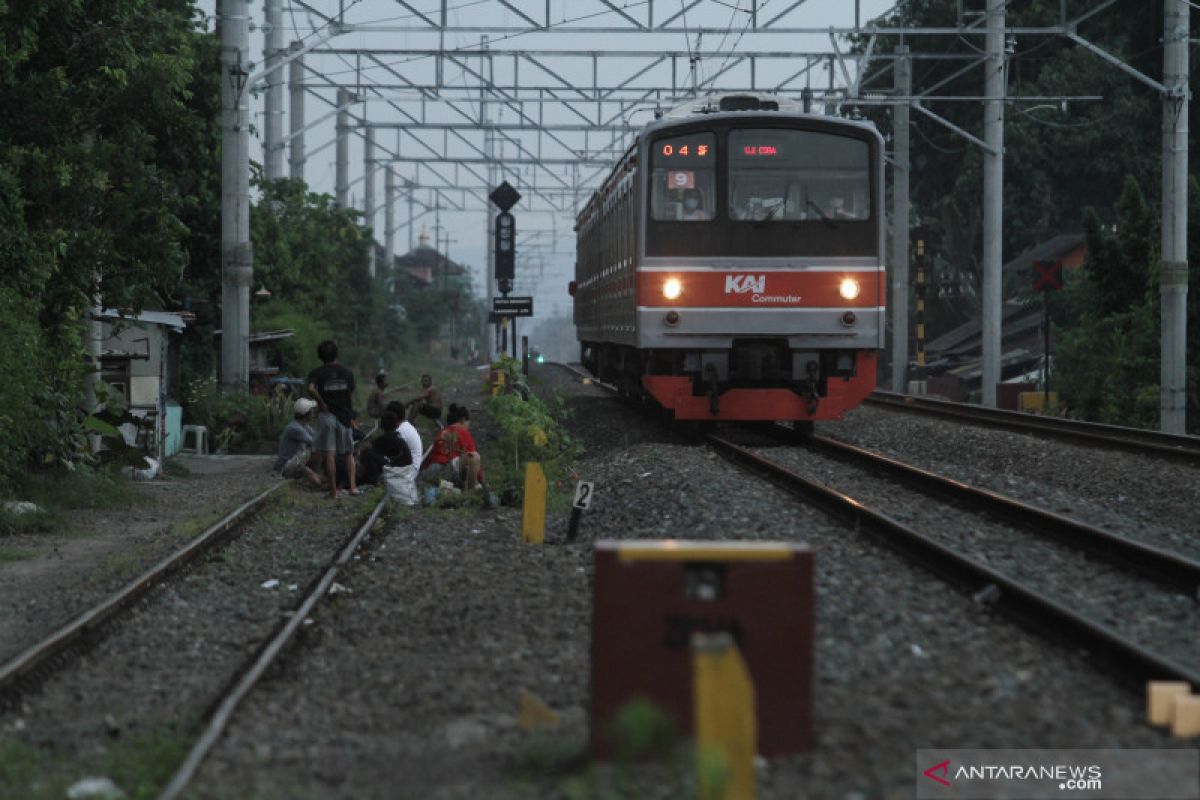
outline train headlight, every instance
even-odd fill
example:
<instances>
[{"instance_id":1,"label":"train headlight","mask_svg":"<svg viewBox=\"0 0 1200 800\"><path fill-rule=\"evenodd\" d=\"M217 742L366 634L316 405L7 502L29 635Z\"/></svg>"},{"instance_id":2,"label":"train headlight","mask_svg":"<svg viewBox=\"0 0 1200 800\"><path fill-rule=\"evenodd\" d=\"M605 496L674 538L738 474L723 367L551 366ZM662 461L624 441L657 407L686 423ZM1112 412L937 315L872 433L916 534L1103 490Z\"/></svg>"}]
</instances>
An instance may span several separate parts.
<instances>
[{"instance_id":1,"label":"train headlight","mask_svg":"<svg viewBox=\"0 0 1200 800\"><path fill-rule=\"evenodd\" d=\"M853 300L859 296L860 292L860 286L857 280L850 278L843 278L839 286L839 292L842 297L847 300Z\"/></svg>"},{"instance_id":2,"label":"train headlight","mask_svg":"<svg viewBox=\"0 0 1200 800\"><path fill-rule=\"evenodd\" d=\"M681 296L683 287L680 279L676 278L668 278L663 284L662 291L665 298L669 300L675 300Z\"/></svg>"}]
</instances>

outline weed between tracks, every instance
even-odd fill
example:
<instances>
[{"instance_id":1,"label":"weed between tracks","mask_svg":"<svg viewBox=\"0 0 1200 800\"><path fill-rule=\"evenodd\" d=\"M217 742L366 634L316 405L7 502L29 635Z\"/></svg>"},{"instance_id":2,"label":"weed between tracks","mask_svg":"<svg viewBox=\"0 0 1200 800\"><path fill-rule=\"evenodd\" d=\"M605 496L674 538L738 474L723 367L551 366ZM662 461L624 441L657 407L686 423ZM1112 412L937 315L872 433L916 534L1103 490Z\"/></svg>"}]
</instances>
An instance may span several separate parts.
<instances>
[{"instance_id":1,"label":"weed between tracks","mask_svg":"<svg viewBox=\"0 0 1200 800\"><path fill-rule=\"evenodd\" d=\"M669 787L676 797L697 797L697 763L706 791L699 796L704 800L722 797L729 777L728 767L720 756L697 758L694 744L683 738L665 712L649 701L638 698L619 710L611 725L607 736L613 760L603 764L591 762L585 739L565 738L552 731L531 734L515 766L514 787L535 792L551 780L559 793L571 800L619 800L641 796L644 786Z\"/></svg>"},{"instance_id":2,"label":"weed between tracks","mask_svg":"<svg viewBox=\"0 0 1200 800\"><path fill-rule=\"evenodd\" d=\"M149 800L156 796L190 748L190 739L181 732L191 726L181 723L138 734L126 740L118 739L85 761L69 761L50 751L40 751L20 742L0 739L0 797L28 800L61 800L73 783L86 776L106 776L120 786L129 800Z\"/></svg>"}]
</instances>

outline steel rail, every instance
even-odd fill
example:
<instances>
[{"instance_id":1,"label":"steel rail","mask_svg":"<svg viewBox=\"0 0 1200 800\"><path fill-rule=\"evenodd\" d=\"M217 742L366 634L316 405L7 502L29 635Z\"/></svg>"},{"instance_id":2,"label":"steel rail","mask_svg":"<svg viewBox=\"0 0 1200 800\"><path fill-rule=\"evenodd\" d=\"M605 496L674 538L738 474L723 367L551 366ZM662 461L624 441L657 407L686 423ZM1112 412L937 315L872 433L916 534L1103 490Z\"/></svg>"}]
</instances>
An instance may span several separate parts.
<instances>
[{"instance_id":1,"label":"steel rail","mask_svg":"<svg viewBox=\"0 0 1200 800\"><path fill-rule=\"evenodd\" d=\"M866 462L868 468L885 472L924 492L937 494L953 500L965 500L975 508L996 513L1040 536L1057 539L1123 569L1133 569L1155 582L1176 588L1193 598L1200 597L1200 562L1170 551L1128 538L996 492L978 487L922 469L856 446L817 435L805 442L849 463Z\"/></svg>"},{"instance_id":2,"label":"steel rail","mask_svg":"<svg viewBox=\"0 0 1200 800\"><path fill-rule=\"evenodd\" d=\"M779 464L716 435L708 435L707 442L729 459L764 475L807 499L940 576L943 580L971 594L976 601L994 607L997 611L1057 644L1071 643L1085 650L1130 688L1141 691L1147 680L1184 680L1200 686L1200 672L1157 654L1113 630L1082 615L1046 595L945 546L849 496L800 475ZM1166 579L1179 581L1181 586L1194 586L1193 568L1176 562L1168 552L1163 560L1136 547L1128 549L1133 566L1143 567L1157 561ZM616 388L601 382L576 365L559 363L562 368L615 394Z\"/></svg>"},{"instance_id":3,"label":"steel rail","mask_svg":"<svg viewBox=\"0 0 1200 800\"><path fill-rule=\"evenodd\" d=\"M1086 651L1100 664L1131 688L1143 689L1147 680L1181 680L1200 686L1200 672L1156 653L1123 636L1113 629L1084 616L1044 594L932 539L847 495L808 479L746 448L711 434L706 441L727 458L766 476L791 491L802 496L938 575L947 582L969 593L976 601L989 606L1058 644L1068 643Z\"/></svg>"},{"instance_id":4,"label":"steel rail","mask_svg":"<svg viewBox=\"0 0 1200 800\"><path fill-rule=\"evenodd\" d=\"M19 684L36 672L50 666L54 659L85 638L94 634L131 607L170 575L189 565L225 539L227 534L261 506L270 495L286 483L280 481L232 511L183 547L164 558L128 583L120 590L41 640L0 665L0 700L7 694L19 691Z\"/></svg>"},{"instance_id":5,"label":"steel rail","mask_svg":"<svg viewBox=\"0 0 1200 800\"><path fill-rule=\"evenodd\" d=\"M205 728L168 784L158 796L158 800L173 800L186 788L207 756L226 730L237 708L280 655L320 600L326 596L339 572L351 559L385 509L388 501L386 497L381 498L370 515L341 548L338 555L312 584L312 588L301 603L277 629L276 633L268 639L235 679L231 688L216 705Z\"/></svg>"},{"instance_id":6,"label":"steel rail","mask_svg":"<svg viewBox=\"0 0 1200 800\"><path fill-rule=\"evenodd\" d=\"M868 398L866 403L900 411L965 420L972 423L1093 446L1105 447L1175 460L1194 466L1200 466L1200 437L1165 433L1157 431L1042 416L876 390Z\"/></svg>"}]
</instances>

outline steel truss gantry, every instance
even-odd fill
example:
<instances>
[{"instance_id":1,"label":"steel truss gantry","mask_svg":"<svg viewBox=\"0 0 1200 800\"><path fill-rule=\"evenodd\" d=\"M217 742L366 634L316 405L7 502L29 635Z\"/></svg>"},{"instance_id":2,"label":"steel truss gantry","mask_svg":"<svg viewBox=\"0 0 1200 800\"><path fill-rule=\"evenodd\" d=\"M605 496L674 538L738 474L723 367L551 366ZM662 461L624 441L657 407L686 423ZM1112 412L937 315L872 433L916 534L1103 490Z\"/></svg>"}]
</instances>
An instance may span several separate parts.
<instances>
[{"instance_id":1,"label":"steel truss gantry","mask_svg":"<svg viewBox=\"0 0 1200 800\"><path fill-rule=\"evenodd\" d=\"M1167 327L1177 331L1182 314L1175 314L1186 285L1186 241L1179 242L1177 219L1186 219L1186 198L1177 176L1186 174L1188 0L1163 0L1168 22L1164 82L1154 81L1082 36L1081 26L1116 0L1096 0L1072 15L1060 0L1058 17L1038 26L1008 26L1004 15L1008 0L964 0L955 26L891 27L881 5L864 17L864 0L847 1L842 25L812 25L804 0L393 0L382 20L362 17L363 3L352 0L265 0L266 63L246 81L247 89L266 89L264 161L273 176L281 171L279 154L287 146L290 176L304 177L306 161L329 146L337 151L336 187L342 203L361 182L368 224L400 197L409 202L409 222L384 224L386 238L430 213L490 212L485 190L506 178L523 192L522 209L562 216L576 211L641 126L661 110L712 92L769 92L808 102L817 109L891 105L896 120L912 117L944 126L983 149L985 156L984 403L994 404L999 360L999 243L1004 107L1013 103L1092 99L1016 97L1006 92L1006 37L1051 36L1068 40L1164 95L1164 217L1164 306L1163 427L1174 430L1182 425L1182 383L1176 383L1183 342L1167 344ZM953 124L935 110L938 103L979 102L985 109L982 136ZM911 87L912 64L921 61L961 62L961 68L934 86ZM988 77L986 97L938 95L955 77L982 68ZM237 21L222 27L225 70L250 61ZM899 235L892 248L892 291L907 293L907 246ZM921 42L945 35L978 42L959 53L921 53ZM906 372L906 335L893 336L894 382ZM280 99L283 74L290 86L289 134L282 138ZM891 156L898 188L908 185L907 152ZM329 113L306 124L304 102L311 97L330 107ZM363 173L350 180L350 141L362 152ZM384 199L371 202L379 172L385 175ZM902 212L907 191L896 191L894 211ZM286 50L276 30L280 22L292 44ZM306 137L326 140L306 152ZM332 139L327 134L333 118L340 122ZM890 72L893 86L875 88Z\"/></svg>"}]
</instances>

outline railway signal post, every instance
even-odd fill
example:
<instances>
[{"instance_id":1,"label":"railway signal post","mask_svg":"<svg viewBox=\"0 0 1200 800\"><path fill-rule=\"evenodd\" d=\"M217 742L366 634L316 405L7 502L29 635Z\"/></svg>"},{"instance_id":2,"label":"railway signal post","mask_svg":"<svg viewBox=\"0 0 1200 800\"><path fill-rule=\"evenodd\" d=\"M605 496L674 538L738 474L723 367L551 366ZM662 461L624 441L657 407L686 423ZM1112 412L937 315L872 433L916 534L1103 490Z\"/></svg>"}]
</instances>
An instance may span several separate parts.
<instances>
[{"instance_id":1,"label":"railway signal post","mask_svg":"<svg viewBox=\"0 0 1200 800\"><path fill-rule=\"evenodd\" d=\"M499 292L505 297L512 291L515 274L515 219L509 210L521 199L521 194L505 180L489 194L489 198L500 210L494 221L494 240L493 255L494 273L492 277ZM503 324L497 332L497 340L500 344L499 352L504 353L508 350L503 338L507 326ZM516 357L515 321L513 327L513 356Z\"/></svg>"}]
</instances>

